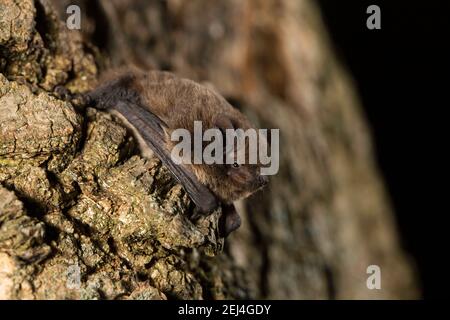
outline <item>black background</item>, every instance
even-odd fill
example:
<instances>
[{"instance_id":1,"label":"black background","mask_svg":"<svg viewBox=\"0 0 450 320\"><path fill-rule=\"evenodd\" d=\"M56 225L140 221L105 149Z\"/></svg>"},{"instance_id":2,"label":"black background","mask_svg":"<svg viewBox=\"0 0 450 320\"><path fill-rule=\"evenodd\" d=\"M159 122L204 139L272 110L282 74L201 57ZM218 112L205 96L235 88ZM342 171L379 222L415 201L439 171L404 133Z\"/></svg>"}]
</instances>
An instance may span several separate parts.
<instances>
[{"instance_id":1,"label":"black background","mask_svg":"<svg viewBox=\"0 0 450 320\"><path fill-rule=\"evenodd\" d=\"M424 298L446 298L450 283L447 279L450 268L445 262L449 252L447 236L449 227L447 223L449 211L447 201L448 179L443 170L447 168L442 154L448 147L446 128L450 119L444 113L449 106L449 75L448 60L450 56L447 46L450 39L450 1L409 1L319 0L323 16L335 48L341 60L350 70L356 82L374 137L379 165L383 173L395 209L403 246L415 261L420 280ZM366 29L367 7L372 4L378 5L381 10L381 30Z\"/></svg>"}]
</instances>

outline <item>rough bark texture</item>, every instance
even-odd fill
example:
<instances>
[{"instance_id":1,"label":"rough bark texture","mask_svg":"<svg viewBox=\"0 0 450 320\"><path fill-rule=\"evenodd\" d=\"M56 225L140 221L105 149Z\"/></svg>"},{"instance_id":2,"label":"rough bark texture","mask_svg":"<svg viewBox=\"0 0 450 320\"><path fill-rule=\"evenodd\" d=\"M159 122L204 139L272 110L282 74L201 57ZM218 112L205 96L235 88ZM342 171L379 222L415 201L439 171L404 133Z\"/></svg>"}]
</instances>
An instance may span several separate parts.
<instances>
[{"instance_id":1,"label":"rough bark texture","mask_svg":"<svg viewBox=\"0 0 450 320\"><path fill-rule=\"evenodd\" d=\"M83 12L81 32L68 30L61 21L66 19L65 7L74 1L31 1L0 0L0 298L106 298L155 299L178 298L289 298L412 298L418 294L412 267L399 246L392 211L374 161L369 133L350 79L333 56L316 7L309 0L225 1L141 1L135 0L77 1ZM168 69L182 76L212 85L261 128L280 128L280 170L265 191L237 204L243 220L241 228L225 240L218 236L217 223L222 209L194 223L189 220L192 205L181 187L175 183L157 159L145 159L136 153L136 143L118 119L109 114L90 109L80 110L51 94L58 85L77 93L92 88L101 69L129 63L145 68ZM380 265L382 273L382 290L368 290L366 268L372 264Z\"/></svg>"}]
</instances>

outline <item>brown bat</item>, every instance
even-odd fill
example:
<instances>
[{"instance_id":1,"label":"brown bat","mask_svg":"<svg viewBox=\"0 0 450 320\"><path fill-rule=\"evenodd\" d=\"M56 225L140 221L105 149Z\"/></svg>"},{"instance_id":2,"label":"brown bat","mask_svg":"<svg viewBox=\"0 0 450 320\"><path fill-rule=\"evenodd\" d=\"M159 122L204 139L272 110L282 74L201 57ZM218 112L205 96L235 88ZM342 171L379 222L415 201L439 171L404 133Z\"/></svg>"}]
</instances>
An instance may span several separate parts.
<instances>
[{"instance_id":1,"label":"brown bat","mask_svg":"<svg viewBox=\"0 0 450 320\"><path fill-rule=\"evenodd\" d=\"M240 226L240 219L231 202L248 196L267 184L268 180L266 176L260 175L260 166L256 164L197 164L176 164L171 157L171 153L174 143L170 139L171 133L175 130L180 128L187 129L191 134L194 130L194 121L201 121L203 129L217 128L223 132L227 129L248 129L253 127L243 114L233 107L222 97L212 90L190 80L179 78L169 72L153 71L144 72L139 70L131 69L107 75L100 86L88 94L88 99L99 109L112 109L117 111L133 126L140 137L160 159L170 172L182 185L200 212L206 214L214 210L222 202L224 211L224 218L222 222L221 233L225 236Z\"/></svg>"}]
</instances>

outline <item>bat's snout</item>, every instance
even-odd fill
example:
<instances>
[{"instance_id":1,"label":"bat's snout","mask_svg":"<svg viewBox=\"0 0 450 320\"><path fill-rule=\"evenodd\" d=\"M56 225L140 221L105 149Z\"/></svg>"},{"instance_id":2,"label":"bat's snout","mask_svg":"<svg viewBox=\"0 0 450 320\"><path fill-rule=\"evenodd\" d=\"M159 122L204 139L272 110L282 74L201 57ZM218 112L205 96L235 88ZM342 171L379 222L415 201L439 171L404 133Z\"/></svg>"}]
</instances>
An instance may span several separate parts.
<instances>
[{"instance_id":1,"label":"bat's snout","mask_svg":"<svg viewBox=\"0 0 450 320\"><path fill-rule=\"evenodd\" d=\"M263 187L267 185L269 181L268 177L264 175L260 175L258 178L258 183L260 187Z\"/></svg>"}]
</instances>

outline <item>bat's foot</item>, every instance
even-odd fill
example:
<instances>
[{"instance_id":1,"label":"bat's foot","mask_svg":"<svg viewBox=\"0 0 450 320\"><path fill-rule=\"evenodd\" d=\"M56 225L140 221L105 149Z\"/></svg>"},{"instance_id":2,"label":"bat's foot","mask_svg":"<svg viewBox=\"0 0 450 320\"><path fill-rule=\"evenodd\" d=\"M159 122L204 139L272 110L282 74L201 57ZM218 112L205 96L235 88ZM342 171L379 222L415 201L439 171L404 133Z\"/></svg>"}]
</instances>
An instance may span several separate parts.
<instances>
[{"instance_id":1,"label":"bat's foot","mask_svg":"<svg viewBox=\"0 0 450 320\"><path fill-rule=\"evenodd\" d=\"M67 101L71 99L72 95L70 91L65 87L61 85L59 85L55 87L53 91L55 96L59 99Z\"/></svg>"},{"instance_id":2,"label":"bat's foot","mask_svg":"<svg viewBox=\"0 0 450 320\"><path fill-rule=\"evenodd\" d=\"M240 227L241 223L241 219L235 208L236 207L232 204L230 205L223 205L222 208L222 215L219 221L219 235L222 237L226 237L232 232L236 230Z\"/></svg>"},{"instance_id":3,"label":"bat's foot","mask_svg":"<svg viewBox=\"0 0 450 320\"><path fill-rule=\"evenodd\" d=\"M241 219L235 208L233 204L230 205L222 204L222 214L219 220L219 236L224 238L228 236L232 232L239 228L241 224ZM206 215L202 210L197 207L195 207L191 216L190 215L190 220L194 222L198 220L201 217Z\"/></svg>"},{"instance_id":4,"label":"bat's foot","mask_svg":"<svg viewBox=\"0 0 450 320\"><path fill-rule=\"evenodd\" d=\"M68 101L77 108L83 108L87 106L91 106L92 104L92 100L89 95L85 94L81 94L77 93L73 94L67 88L63 86L56 86L54 89L54 93L57 98L66 101Z\"/></svg>"}]
</instances>

